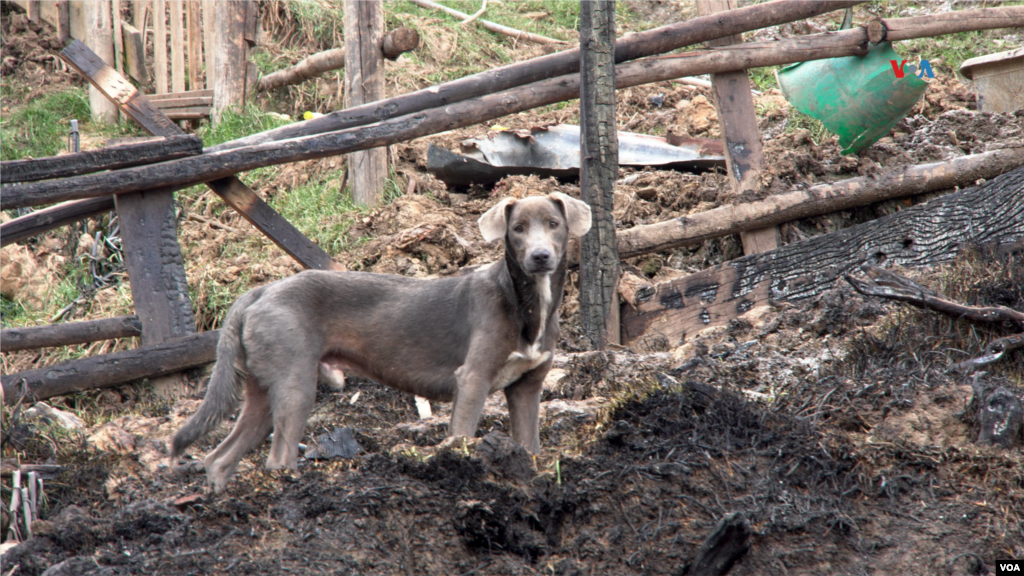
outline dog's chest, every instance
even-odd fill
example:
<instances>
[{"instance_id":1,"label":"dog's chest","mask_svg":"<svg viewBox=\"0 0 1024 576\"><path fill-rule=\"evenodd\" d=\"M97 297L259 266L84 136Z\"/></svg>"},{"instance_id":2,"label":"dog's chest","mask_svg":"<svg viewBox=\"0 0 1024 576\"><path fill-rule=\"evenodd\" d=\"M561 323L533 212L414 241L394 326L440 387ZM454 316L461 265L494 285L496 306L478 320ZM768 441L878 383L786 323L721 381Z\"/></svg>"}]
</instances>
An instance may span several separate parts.
<instances>
[{"instance_id":1,"label":"dog's chest","mask_svg":"<svg viewBox=\"0 0 1024 576\"><path fill-rule=\"evenodd\" d=\"M503 366L499 371L490 390L491 393L503 389L519 379L526 373L536 368L547 361L551 358L551 352L535 350L531 346L527 353L516 351L511 353Z\"/></svg>"}]
</instances>

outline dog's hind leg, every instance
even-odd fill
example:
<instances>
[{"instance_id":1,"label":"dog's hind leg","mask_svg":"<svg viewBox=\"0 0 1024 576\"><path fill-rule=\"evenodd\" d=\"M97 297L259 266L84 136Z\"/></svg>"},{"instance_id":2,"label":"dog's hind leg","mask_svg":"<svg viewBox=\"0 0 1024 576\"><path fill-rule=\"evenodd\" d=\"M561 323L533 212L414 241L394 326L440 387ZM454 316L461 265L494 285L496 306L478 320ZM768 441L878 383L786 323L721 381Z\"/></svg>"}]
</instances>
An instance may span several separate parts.
<instances>
[{"instance_id":1,"label":"dog's hind leg","mask_svg":"<svg viewBox=\"0 0 1024 576\"><path fill-rule=\"evenodd\" d=\"M235 471L240 460L250 451L264 441L271 431L272 425L269 392L250 376L246 381L245 402L239 417L231 433L218 447L205 458L204 463L208 477L213 484L215 491L220 492L225 488L228 480Z\"/></svg>"},{"instance_id":2,"label":"dog's hind leg","mask_svg":"<svg viewBox=\"0 0 1024 576\"><path fill-rule=\"evenodd\" d=\"M282 379L275 383L271 390L274 435L269 456L265 466L269 471L284 468L296 469L298 454L298 445L304 432L307 419L315 402L316 386L316 371L315 364L311 364L309 369L296 369Z\"/></svg>"}]
</instances>

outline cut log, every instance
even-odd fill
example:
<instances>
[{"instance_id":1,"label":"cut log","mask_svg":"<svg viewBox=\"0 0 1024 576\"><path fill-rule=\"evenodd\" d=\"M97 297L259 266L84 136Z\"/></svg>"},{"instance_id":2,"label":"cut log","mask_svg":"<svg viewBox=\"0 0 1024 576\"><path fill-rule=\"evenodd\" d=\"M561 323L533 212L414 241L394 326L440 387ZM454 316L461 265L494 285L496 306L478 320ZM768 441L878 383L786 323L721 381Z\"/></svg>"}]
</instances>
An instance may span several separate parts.
<instances>
[{"instance_id":1,"label":"cut log","mask_svg":"<svg viewBox=\"0 0 1024 576\"><path fill-rule=\"evenodd\" d=\"M1019 28L1024 26L1024 6L1005 6L999 7L943 12L931 15L896 19L873 19L868 23L869 39L874 43L885 41L894 42L922 37L931 37L966 31L1005 28Z\"/></svg>"},{"instance_id":2,"label":"cut log","mask_svg":"<svg viewBox=\"0 0 1024 576\"><path fill-rule=\"evenodd\" d=\"M47 367L0 376L4 404L11 405L23 400L30 402L75 392L109 387L127 383L144 378L153 378L209 364L215 360L219 330L191 335L180 339L120 352L75 360Z\"/></svg>"},{"instance_id":3,"label":"cut log","mask_svg":"<svg viewBox=\"0 0 1024 576\"><path fill-rule=\"evenodd\" d=\"M163 140L109 147L96 150L45 158L19 160L0 162L0 178L4 184L58 178L141 165L197 155L202 152L202 142L196 135L178 135Z\"/></svg>"},{"instance_id":4,"label":"cut log","mask_svg":"<svg viewBox=\"0 0 1024 576\"><path fill-rule=\"evenodd\" d=\"M142 330L141 323L136 315L99 320L54 324L43 326L5 329L0 332L0 351L7 352L48 347L73 345L117 338L141 336Z\"/></svg>"},{"instance_id":5,"label":"cut log","mask_svg":"<svg viewBox=\"0 0 1024 576\"><path fill-rule=\"evenodd\" d=\"M619 345L619 308L616 287L619 275L619 268L613 211L615 182L618 172L618 142L615 107L616 99L614 51L615 39L615 6L613 0L595 0L581 3L580 11L581 79L580 110L580 187L582 200L590 206L592 214L592 228L581 240L580 273L579 281L581 321L592 350L604 350L610 344Z\"/></svg>"},{"instance_id":6,"label":"cut log","mask_svg":"<svg viewBox=\"0 0 1024 576\"><path fill-rule=\"evenodd\" d=\"M408 27L400 27L385 34L382 41L382 52L385 58L393 61L397 59L401 54L415 50L419 45L419 35L417 31Z\"/></svg>"},{"instance_id":7,"label":"cut log","mask_svg":"<svg viewBox=\"0 0 1024 576\"><path fill-rule=\"evenodd\" d=\"M259 91L267 91L287 85L300 83L318 76L328 71L345 67L345 48L336 48L314 54L302 60L293 66L272 73L260 78L258 86Z\"/></svg>"},{"instance_id":8,"label":"cut log","mask_svg":"<svg viewBox=\"0 0 1024 576\"><path fill-rule=\"evenodd\" d=\"M36 211L14 219L0 225L0 246L5 246L9 244L19 242L58 227L78 221L96 214L109 211L114 209L114 196L106 196L62 203L51 207Z\"/></svg>"},{"instance_id":9,"label":"cut log","mask_svg":"<svg viewBox=\"0 0 1024 576\"><path fill-rule=\"evenodd\" d=\"M966 245L1024 243L1024 171L1022 167L968 190L948 195L870 222L786 246L770 252L747 256L692 275L656 285L655 295L635 310L625 306L622 311L623 340L636 349L679 346L690 335L709 327L722 325L755 307L773 302L803 300L816 296L833 287L836 281L864 263L886 263L912 267L930 265L955 258Z\"/></svg>"},{"instance_id":10,"label":"cut log","mask_svg":"<svg viewBox=\"0 0 1024 576\"><path fill-rule=\"evenodd\" d=\"M758 191L764 159L760 134L748 74L745 69L711 74L713 100L721 130L728 178L733 192L738 195L748 191ZM778 232L774 226L762 229L742 232L741 239L745 255L775 249L778 245ZM698 13L704 15L723 12L736 8L736 0L697 0ZM707 42L708 47L718 47L743 43L741 34Z\"/></svg>"},{"instance_id":11,"label":"cut log","mask_svg":"<svg viewBox=\"0 0 1024 576\"><path fill-rule=\"evenodd\" d=\"M317 269L334 269L334 262L328 254L307 238L289 222L268 205L236 177L232 176L207 184L221 197L259 230L305 267ZM150 103L129 83L115 71L101 61L77 40L61 53L61 57L73 67L81 72L95 85L103 86L105 94L117 103L125 113L152 134L167 136L183 133L178 127Z\"/></svg>"},{"instance_id":12,"label":"cut log","mask_svg":"<svg viewBox=\"0 0 1024 576\"><path fill-rule=\"evenodd\" d=\"M184 159L143 168L133 168L104 175L83 176L75 181L68 180L8 186L0 202L2 209L39 205L58 201L167 186L179 188L263 166L325 157L396 143L439 132L471 125L537 107L575 98L579 93L579 74L573 74L546 80L505 92L495 93L417 114L390 119L370 126L283 141L272 141L242 148L206 149L207 153L192 159ZM754 44L631 62L616 67L616 87L621 88L701 73L851 55L865 53L866 39L862 28L838 33L772 43L773 50L763 50L764 45ZM64 53L76 46L74 42Z\"/></svg>"},{"instance_id":13,"label":"cut log","mask_svg":"<svg viewBox=\"0 0 1024 576\"><path fill-rule=\"evenodd\" d=\"M384 64L381 46L384 25L383 0L344 0L344 29L358 31L346 36L345 71L345 107L350 108L384 99ZM376 206L382 194L388 171L387 148L371 148L349 154L347 158L347 177L353 202L365 206Z\"/></svg>"},{"instance_id":14,"label":"cut log","mask_svg":"<svg viewBox=\"0 0 1024 576\"><path fill-rule=\"evenodd\" d=\"M213 151L339 130L368 124L433 108L558 76L579 73L579 49L572 49L483 72L401 96L329 114L319 118L250 136L213 147ZM799 20L850 6L851 2L809 2L794 0L779 0L736 10L724 15L697 18L627 36L616 43L616 62L622 62L669 51L719 37Z\"/></svg>"},{"instance_id":15,"label":"cut log","mask_svg":"<svg viewBox=\"0 0 1024 576\"><path fill-rule=\"evenodd\" d=\"M618 232L619 252L622 259L700 243L706 240L780 224L812 216L817 216L892 199L970 185L981 179L989 179L1024 165L1024 148L1011 148L962 157L944 162L887 169L877 174L815 186L810 189L772 196L760 201L724 206L700 213L654 224L638 226Z\"/></svg>"},{"instance_id":16,"label":"cut log","mask_svg":"<svg viewBox=\"0 0 1024 576\"><path fill-rule=\"evenodd\" d=\"M721 519L714 530L705 540L698 551L687 572L690 576L723 576L729 572L735 563L745 555L750 548L749 539L753 532L749 524L742 513L729 513Z\"/></svg>"}]
</instances>

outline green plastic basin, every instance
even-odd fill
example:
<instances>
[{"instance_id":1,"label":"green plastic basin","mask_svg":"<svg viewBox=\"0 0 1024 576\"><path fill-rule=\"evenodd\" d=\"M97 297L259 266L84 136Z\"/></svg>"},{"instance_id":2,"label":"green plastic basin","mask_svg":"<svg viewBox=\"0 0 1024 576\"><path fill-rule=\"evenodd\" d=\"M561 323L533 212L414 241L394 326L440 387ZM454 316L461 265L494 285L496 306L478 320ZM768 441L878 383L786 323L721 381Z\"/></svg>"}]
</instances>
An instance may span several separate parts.
<instances>
[{"instance_id":1,"label":"green plastic basin","mask_svg":"<svg viewBox=\"0 0 1024 576\"><path fill-rule=\"evenodd\" d=\"M914 107L924 94L928 83L908 71L910 61L904 67L905 77L897 79L890 61L895 60L898 66L901 58L887 41L871 47L867 55L810 61L789 66L778 71L777 80L785 97L797 110L821 121L827 129L838 135L843 154L855 153L869 146L883 136Z\"/></svg>"}]
</instances>

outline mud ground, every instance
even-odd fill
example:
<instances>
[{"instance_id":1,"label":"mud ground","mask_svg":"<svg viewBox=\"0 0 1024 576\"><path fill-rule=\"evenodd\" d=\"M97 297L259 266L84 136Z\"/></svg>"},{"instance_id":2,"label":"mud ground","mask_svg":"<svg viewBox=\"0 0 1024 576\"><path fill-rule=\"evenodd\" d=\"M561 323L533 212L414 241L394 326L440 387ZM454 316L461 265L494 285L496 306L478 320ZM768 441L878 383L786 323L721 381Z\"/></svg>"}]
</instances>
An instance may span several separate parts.
<instances>
[{"instance_id":1,"label":"mud ground","mask_svg":"<svg viewBox=\"0 0 1024 576\"><path fill-rule=\"evenodd\" d=\"M706 331L675 351L653 354L585 352L580 336L576 290L570 285L563 311L561 351L543 396L542 455L532 458L509 441L503 400L492 399L475 442L438 450L446 430L447 406L434 404L435 418L420 421L412 399L370 382L353 380L343 392L321 387L304 443L337 427L350 427L363 451L352 460L302 461L297 473L265 473L266 444L246 458L225 495L206 490L200 459L231 426L194 447L180 469L167 468L167 439L197 407L202 391L180 401L154 399L143 389L125 387L51 402L56 408L102 412L104 422L79 433L63 433L14 411L5 415L4 456L57 461L67 472L46 484L47 501L33 538L2 553L4 575L115 574L685 574L706 537L727 513L741 513L751 528L749 548L731 574L985 574L999 558L1024 558L1024 447L978 446L970 376L948 370L951 364L978 354L989 340L1011 333L1008 326L984 327L859 296L843 283L815 301L756 309L728 326ZM841 156L835 138L792 127L790 107L772 90L756 97L768 166L764 195L870 173L881 167L938 161L1019 143L1024 132L1024 110L1007 116L978 113L970 88L950 75L934 80L923 103L886 138L858 156ZM351 238L372 237L336 258L351 269L421 276L450 274L497 258L501 249L481 242L474 221L499 196L559 191L578 196L576 183L529 177L510 177L492 189L450 190L424 171L429 142L455 149L459 141L485 133L478 126L390 148L399 174L416 179L416 190L352 225ZM183 207L179 231L194 260L186 263L198 306L216 295L202 286L268 282L298 271L294 263L267 246L268 258L222 257L221 247L247 236L239 217L199 202ZM621 171L614 214L622 229L738 202L721 171L699 174L650 169ZM701 88L661 82L620 93L619 128L642 133L719 137L710 94ZM932 270L903 272L966 303L1024 308L1024 255L994 256L978 252ZM683 275L742 255L739 238L731 237L626 262L655 282ZM927 199L917 197L786 224L783 241L793 242L855 224ZM338 166L335 159L289 165L256 192L267 198ZM984 385L1024 391L1024 361L1019 354L981 376ZM511 129L577 120L579 107L573 105L501 119ZM46 71L48 51L4 39L4 67L23 59ZM32 245L19 257L74 256L79 247L57 236ZM43 353L4 354L5 371L57 362ZM109 317L102 290L84 317ZM190 210L223 225L219 228L187 218ZM198 319L202 328L216 327L218 318Z\"/></svg>"}]
</instances>

